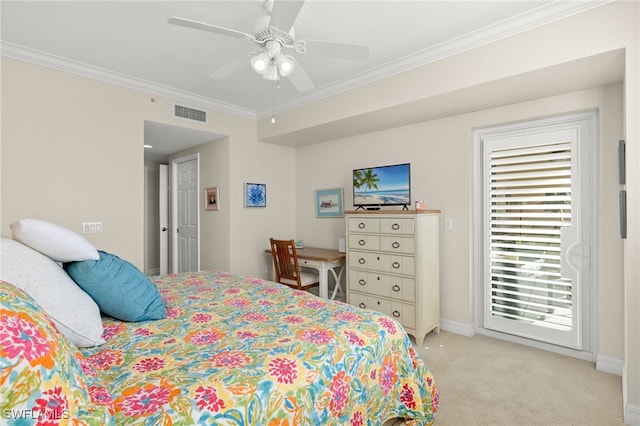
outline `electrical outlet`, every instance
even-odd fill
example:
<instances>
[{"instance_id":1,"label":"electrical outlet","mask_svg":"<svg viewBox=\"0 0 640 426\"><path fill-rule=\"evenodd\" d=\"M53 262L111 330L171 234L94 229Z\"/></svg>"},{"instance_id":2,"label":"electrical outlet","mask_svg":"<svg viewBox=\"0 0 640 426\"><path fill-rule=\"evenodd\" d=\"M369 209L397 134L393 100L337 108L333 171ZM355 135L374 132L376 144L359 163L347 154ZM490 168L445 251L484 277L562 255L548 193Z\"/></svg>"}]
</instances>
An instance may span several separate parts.
<instances>
[{"instance_id":1,"label":"electrical outlet","mask_svg":"<svg viewBox=\"0 0 640 426\"><path fill-rule=\"evenodd\" d=\"M453 229L453 224L452 219L445 219L444 224L444 229L449 231Z\"/></svg>"},{"instance_id":2,"label":"electrical outlet","mask_svg":"<svg viewBox=\"0 0 640 426\"><path fill-rule=\"evenodd\" d=\"M102 227L102 222L84 222L83 225L83 233L87 234L90 233L102 233L103 228Z\"/></svg>"}]
</instances>

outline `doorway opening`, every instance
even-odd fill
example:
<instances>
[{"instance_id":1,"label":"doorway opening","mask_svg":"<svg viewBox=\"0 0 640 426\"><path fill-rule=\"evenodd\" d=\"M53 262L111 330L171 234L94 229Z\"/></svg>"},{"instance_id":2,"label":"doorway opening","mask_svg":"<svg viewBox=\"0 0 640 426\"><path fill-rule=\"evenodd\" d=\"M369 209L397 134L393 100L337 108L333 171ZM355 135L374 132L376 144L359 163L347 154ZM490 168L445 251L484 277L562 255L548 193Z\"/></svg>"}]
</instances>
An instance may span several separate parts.
<instances>
[{"instance_id":1,"label":"doorway opening","mask_svg":"<svg viewBox=\"0 0 640 426\"><path fill-rule=\"evenodd\" d=\"M172 246L177 227L170 222L175 198L170 192L172 187L169 183L172 175L170 165L171 159L180 153L196 146L205 144L224 137L216 133L144 120L144 144L153 147L144 150L144 267L145 275L155 275L176 272L174 268L174 256Z\"/></svg>"}]
</instances>

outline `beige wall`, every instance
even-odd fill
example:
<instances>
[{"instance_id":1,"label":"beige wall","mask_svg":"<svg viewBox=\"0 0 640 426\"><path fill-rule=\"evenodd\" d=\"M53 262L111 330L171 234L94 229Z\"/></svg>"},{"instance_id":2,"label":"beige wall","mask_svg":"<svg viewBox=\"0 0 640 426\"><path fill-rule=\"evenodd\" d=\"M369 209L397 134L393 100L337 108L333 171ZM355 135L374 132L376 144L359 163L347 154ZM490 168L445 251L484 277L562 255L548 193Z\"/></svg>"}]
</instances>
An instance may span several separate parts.
<instances>
[{"instance_id":1,"label":"beige wall","mask_svg":"<svg viewBox=\"0 0 640 426\"><path fill-rule=\"evenodd\" d=\"M85 235L99 249L114 252L142 268L143 220L143 123L142 118L151 105L147 95L95 81L9 59L2 58L2 214L0 232L8 236L10 223L28 217L40 218L60 224L78 232L82 232L82 222L103 222L103 233Z\"/></svg>"},{"instance_id":2,"label":"beige wall","mask_svg":"<svg viewBox=\"0 0 640 426\"><path fill-rule=\"evenodd\" d=\"M617 153L618 141L622 136L622 84L617 84L437 120L298 148L296 158L297 175L296 198L299 202L296 235L311 245L337 247L337 238L344 235L345 219L316 219L313 203L313 190L339 186L345 189L345 209L353 209L351 171L356 168L407 162L411 162L412 200L426 200L428 208L441 210L440 248L441 318L472 327L476 318L473 282L473 254L474 232L472 228L473 213L474 168L479 159L474 159L473 130L477 128L586 110L600 110L599 163L600 172L599 229L600 260L598 265L600 278L599 301L600 326L598 333L600 341L599 354L620 360L624 358L623 312L619 309L623 302L623 241L619 238L617 196ZM452 231L444 231L444 219L450 219L454 222ZM341 171L334 175L325 173L326 168Z\"/></svg>"},{"instance_id":3,"label":"beige wall","mask_svg":"<svg viewBox=\"0 0 640 426\"><path fill-rule=\"evenodd\" d=\"M160 228L159 217L159 210L157 206L159 205L159 180L160 174L159 167L161 163L153 161L144 161L145 175L145 186L144 190L145 196L145 217L144 221L145 225L145 245L144 268L143 270L146 274L157 273L160 267L160 241L158 229Z\"/></svg>"},{"instance_id":4,"label":"beige wall","mask_svg":"<svg viewBox=\"0 0 640 426\"><path fill-rule=\"evenodd\" d=\"M208 124L192 123L172 117L173 100L2 57L1 202L0 234L10 235L9 224L22 218L33 217L51 221L81 233L83 222L103 222L103 233L85 235L97 248L114 253L144 269L144 173L143 144L145 120L208 131L228 136L199 148L201 155L201 190L210 185L220 185L222 208L219 212L201 212L201 267L206 268L218 267L253 276L264 276L264 259L262 252L271 233L292 234L294 230L294 149L256 141L255 121L210 110ZM245 181L267 183L268 208L263 209L244 209L242 185Z\"/></svg>"}]
</instances>

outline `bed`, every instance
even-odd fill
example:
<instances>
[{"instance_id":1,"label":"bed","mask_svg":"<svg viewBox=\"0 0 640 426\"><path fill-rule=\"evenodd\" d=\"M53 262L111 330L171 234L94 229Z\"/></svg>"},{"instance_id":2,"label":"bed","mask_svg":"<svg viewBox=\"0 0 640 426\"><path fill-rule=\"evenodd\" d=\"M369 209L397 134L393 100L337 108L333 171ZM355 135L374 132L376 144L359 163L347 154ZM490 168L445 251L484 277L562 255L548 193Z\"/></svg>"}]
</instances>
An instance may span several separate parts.
<instances>
[{"instance_id":1,"label":"bed","mask_svg":"<svg viewBox=\"0 0 640 426\"><path fill-rule=\"evenodd\" d=\"M349 424L380 424L387 419L398 418L415 419L416 424L430 424L434 420L438 396L433 377L413 348L407 336L394 320L377 313L330 301L265 280L247 278L219 271L191 273L153 278L167 307L167 319L138 323L126 323L108 318L104 318L105 344L94 348L85 348L81 351L109 388L116 412L117 423L136 424L186 423L240 425Z\"/></svg>"},{"instance_id":2,"label":"bed","mask_svg":"<svg viewBox=\"0 0 640 426\"><path fill-rule=\"evenodd\" d=\"M188 424L243 425L381 425L391 419L402 419L406 424L426 425L434 423L439 397L435 380L398 322L383 314L328 300L272 282L215 270L211 271L152 277L149 282L162 300L164 318L155 320L122 321L103 314L99 319L100 332L93 344L71 343L77 336L66 337L58 331L61 323L70 324L57 311L49 315L40 305L29 293L37 293L27 286L25 291L8 283L0 282L0 410L6 423L19 424L27 418L38 419L26 424L57 424L38 421L47 420L83 424L169 425ZM23 255L11 257L12 245L3 237L3 262L9 257L14 265Z\"/></svg>"}]
</instances>

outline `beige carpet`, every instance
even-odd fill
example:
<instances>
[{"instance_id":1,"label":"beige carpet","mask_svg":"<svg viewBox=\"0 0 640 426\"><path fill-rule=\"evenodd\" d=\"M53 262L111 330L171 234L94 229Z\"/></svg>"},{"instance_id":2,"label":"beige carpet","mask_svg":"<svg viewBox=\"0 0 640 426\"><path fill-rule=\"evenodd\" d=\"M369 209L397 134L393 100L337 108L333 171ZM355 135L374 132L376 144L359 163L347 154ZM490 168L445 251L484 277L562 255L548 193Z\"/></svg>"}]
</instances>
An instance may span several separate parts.
<instances>
[{"instance_id":1,"label":"beige carpet","mask_svg":"<svg viewBox=\"0 0 640 426\"><path fill-rule=\"evenodd\" d=\"M588 362L479 335L470 338L442 331L440 334L430 333L423 344L417 349L434 375L440 391L440 404L436 425L454 425L458 426L475 425L623 425L621 377L597 371L594 363Z\"/></svg>"}]
</instances>

